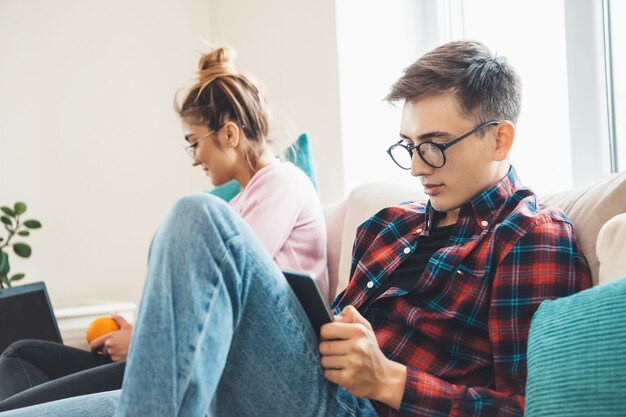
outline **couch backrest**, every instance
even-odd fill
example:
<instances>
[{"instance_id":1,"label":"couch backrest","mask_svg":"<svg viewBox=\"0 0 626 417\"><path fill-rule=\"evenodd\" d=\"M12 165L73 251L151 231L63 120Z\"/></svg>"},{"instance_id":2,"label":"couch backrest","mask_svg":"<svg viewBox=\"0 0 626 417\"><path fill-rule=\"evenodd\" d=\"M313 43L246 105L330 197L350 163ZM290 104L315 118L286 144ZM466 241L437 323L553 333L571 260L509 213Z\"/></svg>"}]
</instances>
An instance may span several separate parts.
<instances>
[{"instance_id":1,"label":"couch backrest","mask_svg":"<svg viewBox=\"0 0 626 417\"><path fill-rule=\"evenodd\" d=\"M362 185L354 189L345 200L325 208L328 232L328 245L330 288L330 294L336 294L346 287L350 269L352 248L358 225L384 207L406 201L412 200L417 201L426 199L418 182L413 185L383 182ZM607 221L621 213L626 213L626 172L613 175L588 186L546 196L540 196L539 201L559 207L569 216L572 221L583 252L588 260L591 268L594 285L599 282L600 263L596 251L598 236L601 228ZM616 232L610 232L607 236L614 236ZM622 274L626 276L626 269Z\"/></svg>"}]
</instances>

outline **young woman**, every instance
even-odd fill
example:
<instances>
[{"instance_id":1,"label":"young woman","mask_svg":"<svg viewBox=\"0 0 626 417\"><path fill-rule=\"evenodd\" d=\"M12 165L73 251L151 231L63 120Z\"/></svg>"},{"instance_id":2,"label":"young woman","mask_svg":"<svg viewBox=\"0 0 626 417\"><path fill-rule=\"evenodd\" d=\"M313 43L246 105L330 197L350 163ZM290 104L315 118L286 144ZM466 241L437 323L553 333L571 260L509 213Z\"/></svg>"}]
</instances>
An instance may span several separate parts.
<instances>
[{"instance_id":1,"label":"young woman","mask_svg":"<svg viewBox=\"0 0 626 417\"><path fill-rule=\"evenodd\" d=\"M262 245L281 269L307 272L314 275L323 293L328 297L328 276L326 264L326 235L323 215L316 192L308 177L291 163L279 161L268 145L269 120L265 100L253 82L247 77L235 71L232 64L232 51L226 48L218 48L201 56L197 80L177 110L186 129L186 150L193 160L193 165L202 168L216 187L235 178L243 189L230 203L232 209L242 217L255 233ZM17 408L67 397L120 388L133 327L121 317L113 315L121 329L94 340L90 347L96 354L49 342L31 340L16 342L0 356L0 411Z\"/></svg>"}]
</instances>

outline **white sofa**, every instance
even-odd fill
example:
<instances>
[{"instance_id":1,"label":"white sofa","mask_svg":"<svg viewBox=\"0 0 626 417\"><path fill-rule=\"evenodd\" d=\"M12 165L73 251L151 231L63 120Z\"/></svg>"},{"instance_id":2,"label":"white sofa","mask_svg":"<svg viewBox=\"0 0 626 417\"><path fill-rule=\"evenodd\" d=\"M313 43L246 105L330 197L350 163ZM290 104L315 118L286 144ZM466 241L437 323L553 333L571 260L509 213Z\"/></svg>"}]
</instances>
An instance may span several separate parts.
<instances>
[{"instance_id":1,"label":"white sofa","mask_svg":"<svg viewBox=\"0 0 626 417\"><path fill-rule=\"evenodd\" d=\"M540 197L540 202L554 205L565 211L572 221L583 252L590 264L594 284L605 283L626 276L626 172L615 174L591 185ZM412 187L389 182L371 183L357 187L342 201L325 206L328 238L328 262L331 296L335 295L345 288L350 270L352 247L358 225L384 207L409 200L418 201L426 198L417 179Z\"/></svg>"}]
</instances>

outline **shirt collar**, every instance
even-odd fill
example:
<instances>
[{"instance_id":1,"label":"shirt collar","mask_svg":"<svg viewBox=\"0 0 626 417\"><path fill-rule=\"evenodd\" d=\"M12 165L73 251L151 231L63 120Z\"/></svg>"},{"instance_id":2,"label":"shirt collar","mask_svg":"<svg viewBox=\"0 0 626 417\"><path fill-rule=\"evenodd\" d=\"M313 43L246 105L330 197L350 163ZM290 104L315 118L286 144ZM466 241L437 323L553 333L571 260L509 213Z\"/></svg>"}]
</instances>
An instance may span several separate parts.
<instances>
[{"instance_id":1,"label":"shirt collar","mask_svg":"<svg viewBox=\"0 0 626 417\"><path fill-rule=\"evenodd\" d=\"M480 193L461 206L459 216L460 218L470 215L474 218L475 222L483 229L489 227L508 199L514 192L523 187L519 179L513 166L510 166L508 173L499 181L495 185ZM425 219L427 228L429 231L438 223L436 222L445 214L437 211L431 206L430 200L429 200L426 207L426 212Z\"/></svg>"}]
</instances>

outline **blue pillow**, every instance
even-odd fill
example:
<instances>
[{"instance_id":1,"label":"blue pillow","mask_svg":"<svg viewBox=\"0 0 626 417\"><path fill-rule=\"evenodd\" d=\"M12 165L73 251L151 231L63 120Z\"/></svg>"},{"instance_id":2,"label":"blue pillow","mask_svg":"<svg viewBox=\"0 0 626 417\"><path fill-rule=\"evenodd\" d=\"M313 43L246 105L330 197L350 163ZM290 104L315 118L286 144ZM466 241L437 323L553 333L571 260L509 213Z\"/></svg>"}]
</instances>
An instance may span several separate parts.
<instances>
[{"instance_id":1,"label":"blue pillow","mask_svg":"<svg viewBox=\"0 0 626 417\"><path fill-rule=\"evenodd\" d=\"M309 141L308 135L303 132L298 138L285 152L284 155L285 159L289 161L304 171L305 173L310 179L316 191L319 193L319 187L315 170L313 154Z\"/></svg>"},{"instance_id":2,"label":"blue pillow","mask_svg":"<svg viewBox=\"0 0 626 417\"><path fill-rule=\"evenodd\" d=\"M314 164L312 150L309 143L308 135L303 132L297 139L284 153L284 158L304 171L312 182L315 188L319 193L319 189ZM241 190L239 183L235 179L216 187L208 192L228 202L238 194Z\"/></svg>"},{"instance_id":3,"label":"blue pillow","mask_svg":"<svg viewBox=\"0 0 626 417\"><path fill-rule=\"evenodd\" d=\"M241 190L240 185L237 180L233 179L226 183L213 188L213 189L207 192L214 195L222 199L227 202L233 199Z\"/></svg>"},{"instance_id":4,"label":"blue pillow","mask_svg":"<svg viewBox=\"0 0 626 417\"><path fill-rule=\"evenodd\" d=\"M626 416L626 278L595 287L571 296L542 303L532 319L528 349L528 374L526 393L525 417L547 416L556 417L609 417Z\"/></svg>"}]
</instances>

